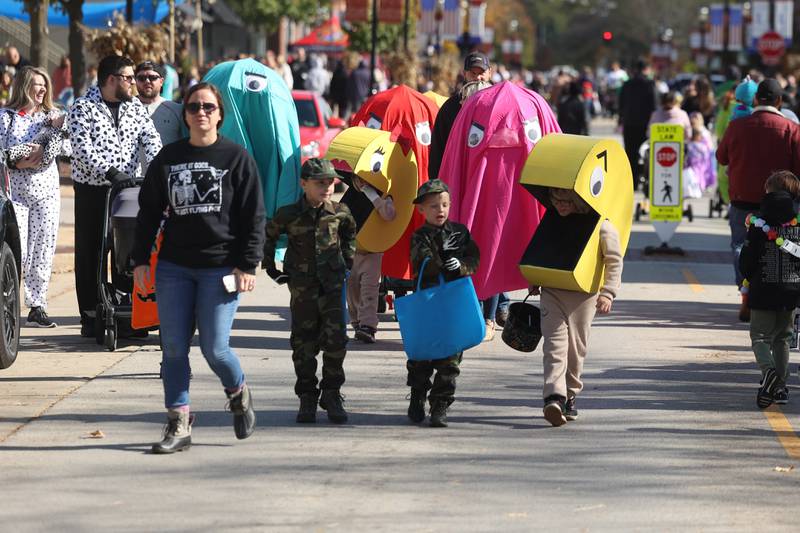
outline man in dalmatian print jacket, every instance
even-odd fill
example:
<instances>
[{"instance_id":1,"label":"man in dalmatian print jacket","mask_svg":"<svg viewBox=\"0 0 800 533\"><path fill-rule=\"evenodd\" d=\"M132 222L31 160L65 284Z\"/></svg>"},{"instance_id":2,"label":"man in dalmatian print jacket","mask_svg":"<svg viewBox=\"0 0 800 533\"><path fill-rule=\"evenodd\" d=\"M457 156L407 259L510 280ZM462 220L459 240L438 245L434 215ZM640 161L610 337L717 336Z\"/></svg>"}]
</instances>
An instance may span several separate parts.
<instances>
[{"instance_id":1,"label":"man in dalmatian print jacket","mask_svg":"<svg viewBox=\"0 0 800 533\"><path fill-rule=\"evenodd\" d=\"M110 184L127 182L140 175L140 149L144 155L145 164L149 164L162 147L161 140L145 107L131 95L134 79L133 60L122 56L109 56L101 60L98 67L98 85L91 87L85 96L76 100L69 112L68 125L73 146L72 173L75 192L75 267L76 289L81 317L81 336L95 337L95 314L97 303L97 280L99 252L101 246L105 197ZM132 287L116 286L126 281L114 279L114 287L129 293ZM122 325L120 336L127 329Z\"/></svg>"}]
</instances>

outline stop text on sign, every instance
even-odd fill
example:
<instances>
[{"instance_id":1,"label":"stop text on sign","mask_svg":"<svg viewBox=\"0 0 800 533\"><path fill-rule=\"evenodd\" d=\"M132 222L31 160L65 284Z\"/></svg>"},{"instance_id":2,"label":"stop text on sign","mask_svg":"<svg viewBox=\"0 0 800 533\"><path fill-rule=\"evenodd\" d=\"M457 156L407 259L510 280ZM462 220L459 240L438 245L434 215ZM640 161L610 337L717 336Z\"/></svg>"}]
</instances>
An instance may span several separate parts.
<instances>
[{"instance_id":1,"label":"stop text on sign","mask_svg":"<svg viewBox=\"0 0 800 533\"><path fill-rule=\"evenodd\" d=\"M673 149L669 147L664 147L657 151L656 157L658 164L665 167L670 167L676 163L677 159L677 152Z\"/></svg>"}]
</instances>

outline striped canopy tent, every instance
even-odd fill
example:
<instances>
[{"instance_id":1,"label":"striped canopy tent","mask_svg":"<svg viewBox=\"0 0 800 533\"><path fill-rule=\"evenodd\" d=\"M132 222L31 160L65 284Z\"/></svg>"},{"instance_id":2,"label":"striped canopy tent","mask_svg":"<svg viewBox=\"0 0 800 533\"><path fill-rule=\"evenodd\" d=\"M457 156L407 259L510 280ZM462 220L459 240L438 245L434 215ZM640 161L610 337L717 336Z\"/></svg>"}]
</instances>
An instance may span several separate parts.
<instances>
[{"instance_id":1,"label":"striped canopy tent","mask_svg":"<svg viewBox=\"0 0 800 533\"><path fill-rule=\"evenodd\" d=\"M348 36L342 29L339 17L335 15L330 18L314 29L306 36L290 44L292 48L304 48L310 52L341 52L345 50L350 42Z\"/></svg>"}]
</instances>

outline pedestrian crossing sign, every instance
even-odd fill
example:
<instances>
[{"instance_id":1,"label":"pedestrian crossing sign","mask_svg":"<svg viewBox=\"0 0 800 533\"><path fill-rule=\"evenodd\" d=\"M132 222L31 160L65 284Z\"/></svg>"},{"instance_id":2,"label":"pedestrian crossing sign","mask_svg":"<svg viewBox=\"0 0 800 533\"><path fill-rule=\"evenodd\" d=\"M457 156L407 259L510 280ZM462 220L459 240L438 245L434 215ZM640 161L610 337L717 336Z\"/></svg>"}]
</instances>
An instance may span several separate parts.
<instances>
[{"instance_id":1,"label":"pedestrian crossing sign","mask_svg":"<svg viewBox=\"0 0 800 533\"><path fill-rule=\"evenodd\" d=\"M671 124L652 124L650 130L650 158L649 167L650 173L649 194L651 207L650 214L651 221L680 222L683 214L683 200L682 177L684 142L684 129L681 125Z\"/></svg>"}]
</instances>

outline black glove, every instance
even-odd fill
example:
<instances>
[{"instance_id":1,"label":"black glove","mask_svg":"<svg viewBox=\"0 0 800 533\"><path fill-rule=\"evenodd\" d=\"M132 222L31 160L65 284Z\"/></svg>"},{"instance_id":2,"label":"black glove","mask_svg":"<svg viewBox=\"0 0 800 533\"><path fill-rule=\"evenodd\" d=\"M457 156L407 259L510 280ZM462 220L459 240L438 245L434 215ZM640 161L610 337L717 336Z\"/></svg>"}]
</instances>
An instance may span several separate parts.
<instances>
[{"instance_id":1,"label":"black glove","mask_svg":"<svg viewBox=\"0 0 800 533\"><path fill-rule=\"evenodd\" d=\"M127 174L118 170L114 167L110 167L105 176L106 180L110 182L112 186L119 188L125 188L137 186L137 181Z\"/></svg>"},{"instance_id":2,"label":"black glove","mask_svg":"<svg viewBox=\"0 0 800 533\"><path fill-rule=\"evenodd\" d=\"M287 283L289 280L289 276L286 274L275 268L267 268L266 271L269 277L273 279L277 283L280 285Z\"/></svg>"}]
</instances>

